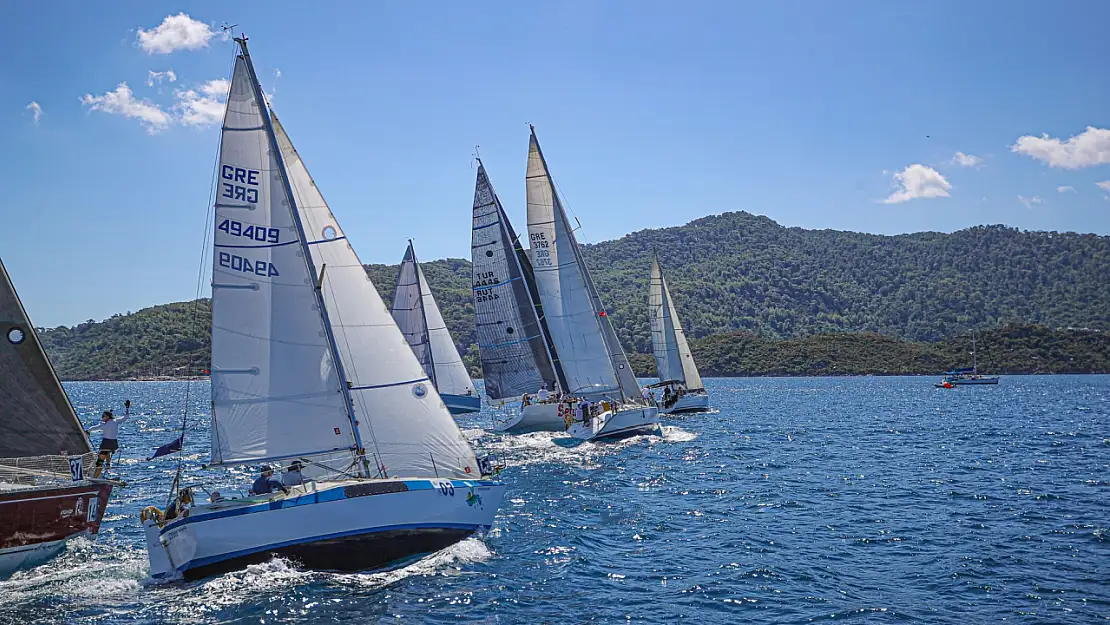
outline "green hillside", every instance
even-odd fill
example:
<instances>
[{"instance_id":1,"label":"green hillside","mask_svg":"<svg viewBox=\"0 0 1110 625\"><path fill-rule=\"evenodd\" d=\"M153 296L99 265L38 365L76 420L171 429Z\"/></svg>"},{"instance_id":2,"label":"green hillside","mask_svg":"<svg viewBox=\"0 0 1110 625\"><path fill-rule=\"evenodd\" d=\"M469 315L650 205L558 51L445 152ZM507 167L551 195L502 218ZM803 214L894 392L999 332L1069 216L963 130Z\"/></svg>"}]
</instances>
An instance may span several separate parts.
<instances>
[{"instance_id":1,"label":"green hillside","mask_svg":"<svg viewBox=\"0 0 1110 625\"><path fill-rule=\"evenodd\" d=\"M739 212L701 218L684 226L644 231L584 248L585 257L625 347L631 352L650 353L646 304L651 252L657 252L698 361L708 373L801 374L848 372L934 372L962 362L969 327L1033 333L1015 340L1013 358L998 356L997 367L1065 372L1072 357L1078 370L1103 369L1100 343L1078 355L1067 350L1087 349L1077 337L1101 337L1099 333L1050 331L1046 328L1110 329L1110 237L1050 232L1025 232L1002 226L977 227L949 234L929 233L889 236L782 227L768 218ZM140 375L205 362L208 305L202 306L203 328L190 330L191 305L178 303L44 333L44 341L63 375L80 378ZM421 264L450 330L471 365L476 364L469 260L445 259ZM371 265L366 268L388 305L396 278L397 266ZM983 355L987 358L991 340L984 334ZM633 358L640 370L651 358Z\"/></svg>"}]
</instances>

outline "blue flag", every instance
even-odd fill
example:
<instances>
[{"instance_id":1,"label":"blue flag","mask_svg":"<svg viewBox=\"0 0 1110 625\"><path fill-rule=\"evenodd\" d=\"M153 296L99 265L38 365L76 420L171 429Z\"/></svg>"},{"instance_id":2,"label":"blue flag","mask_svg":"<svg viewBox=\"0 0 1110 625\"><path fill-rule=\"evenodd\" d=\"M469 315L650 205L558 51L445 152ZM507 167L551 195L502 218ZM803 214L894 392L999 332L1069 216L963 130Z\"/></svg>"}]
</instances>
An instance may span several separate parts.
<instances>
[{"instance_id":1,"label":"blue flag","mask_svg":"<svg viewBox=\"0 0 1110 625\"><path fill-rule=\"evenodd\" d=\"M175 440L158 448L148 460L149 460L181 450L183 442L183 434Z\"/></svg>"}]
</instances>

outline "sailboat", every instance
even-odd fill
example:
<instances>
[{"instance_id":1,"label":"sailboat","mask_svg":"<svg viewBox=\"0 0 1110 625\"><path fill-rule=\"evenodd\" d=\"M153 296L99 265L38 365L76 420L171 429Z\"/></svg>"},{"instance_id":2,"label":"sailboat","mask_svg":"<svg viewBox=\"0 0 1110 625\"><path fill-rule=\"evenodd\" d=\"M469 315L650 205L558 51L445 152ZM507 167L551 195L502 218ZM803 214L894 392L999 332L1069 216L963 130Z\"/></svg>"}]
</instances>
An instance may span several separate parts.
<instances>
[{"instance_id":1,"label":"sailboat","mask_svg":"<svg viewBox=\"0 0 1110 625\"><path fill-rule=\"evenodd\" d=\"M486 394L493 400L520 400L519 405L503 420L496 424L495 429L510 433L523 433L539 431L565 431L566 423L563 414L571 409L571 404L562 400L566 382L543 317L532 266L495 192L484 167L479 158L473 205L472 250L473 294L476 316L476 330Z\"/></svg>"},{"instance_id":2,"label":"sailboat","mask_svg":"<svg viewBox=\"0 0 1110 625\"><path fill-rule=\"evenodd\" d=\"M527 210L531 254L538 293L544 309L544 318L559 356L559 363L566 379L565 394L588 402L588 410L579 410L583 402L577 402L572 413L566 415L568 435L585 440L659 432L658 408L643 398L626 354L621 346L586 265L553 182L533 128L531 128L526 184Z\"/></svg>"},{"instance_id":3,"label":"sailboat","mask_svg":"<svg viewBox=\"0 0 1110 625\"><path fill-rule=\"evenodd\" d=\"M664 390L659 402L662 413L694 412L708 410L708 397L687 342L665 279L663 275L657 257L653 255L650 283L649 310L653 350L659 381L649 387Z\"/></svg>"},{"instance_id":4,"label":"sailboat","mask_svg":"<svg viewBox=\"0 0 1110 625\"><path fill-rule=\"evenodd\" d=\"M97 533L113 488L119 482L86 477L95 457L88 438L43 349L2 262L0 262L0 425L0 579L6 578L16 571L42 564L63 550L67 540L78 535Z\"/></svg>"},{"instance_id":5,"label":"sailboat","mask_svg":"<svg viewBox=\"0 0 1110 625\"><path fill-rule=\"evenodd\" d=\"M415 256L411 239L401 264L392 302L392 316L433 385L452 414L472 413L480 411L480 398L468 373Z\"/></svg>"},{"instance_id":6,"label":"sailboat","mask_svg":"<svg viewBox=\"0 0 1110 625\"><path fill-rule=\"evenodd\" d=\"M933 385L938 388L950 388L954 386L967 385L997 385L999 382L999 376L992 376L979 374L977 364L977 341L976 332L972 330L972 351L971 353L973 361L972 367L954 369L945 373L941 382Z\"/></svg>"},{"instance_id":7,"label":"sailboat","mask_svg":"<svg viewBox=\"0 0 1110 625\"><path fill-rule=\"evenodd\" d=\"M195 579L282 554L312 569L359 570L393 565L442 548L490 527L506 487L487 477L489 464L478 460L406 342L285 131L264 100L244 36L236 39L238 49L223 123L216 194L212 284L211 467L228 467L298 461L304 481L274 493L226 498L212 492L209 503L199 503L177 475L166 512L148 507L142 516L153 579Z\"/></svg>"}]
</instances>

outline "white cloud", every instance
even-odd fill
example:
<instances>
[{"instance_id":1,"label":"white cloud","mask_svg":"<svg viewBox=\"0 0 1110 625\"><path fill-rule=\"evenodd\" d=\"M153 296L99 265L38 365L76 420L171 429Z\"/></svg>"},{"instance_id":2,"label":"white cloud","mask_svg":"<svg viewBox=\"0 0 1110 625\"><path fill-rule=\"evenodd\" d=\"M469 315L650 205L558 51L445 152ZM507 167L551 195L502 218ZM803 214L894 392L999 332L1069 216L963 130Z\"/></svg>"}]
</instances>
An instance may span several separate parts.
<instances>
[{"instance_id":1,"label":"white cloud","mask_svg":"<svg viewBox=\"0 0 1110 625\"><path fill-rule=\"evenodd\" d=\"M965 167L973 167L979 165L984 160L980 157L962 152L956 152L953 158L953 163Z\"/></svg>"},{"instance_id":2,"label":"white cloud","mask_svg":"<svg viewBox=\"0 0 1110 625\"><path fill-rule=\"evenodd\" d=\"M223 120L226 98L230 88L230 82L225 79L214 79L206 82L195 90L180 90L174 93L178 101L174 108L183 124L193 126L204 126L218 124Z\"/></svg>"},{"instance_id":3,"label":"white cloud","mask_svg":"<svg viewBox=\"0 0 1110 625\"><path fill-rule=\"evenodd\" d=\"M1075 169L1110 163L1110 129L1101 129L1088 126L1084 132L1062 141L1044 134L1040 137L1030 136L1021 136L1011 148L1012 151L1030 156L1051 166L1069 169Z\"/></svg>"},{"instance_id":4,"label":"white cloud","mask_svg":"<svg viewBox=\"0 0 1110 625\"><path fill-rule=\"evenodd\" d=\"M38 124L42 115L42 107L35 101L31 101L25 108L30 111L33 118L34 123Z\"/></svg>"},{"instance_id":5,"label":"white cloud","mask_svg":"<svg viewBox=\"0 0 1110 625\"><path fill-rule=\"evenodd\" d=\"M933 168L920 164L914 164L906 167L902 172L893 173L893 177L897 188L883 203L890 204L902 203L914 199L925 198L948 197L951 184L938 172Z\"/></svg>"},{"instance_id":6,"label":"white cloud","mask_svg":"<svg viewBox=\"0 0 1110 625\"><path fill-rule=\"evenodd\" d=\"M217 34L208 25L192 18L182 12L177 15L165 17L161 24L151 30L138 29L138 45L149 54L169 54L177 50L195 50L207 47L210 39Z\"/></svg>"},{"instance_id":7,"label":"white cloud","mask_svg":"<svg viewBox=\"0 0 1110 625\"><path fill-rule=\"evenodd\" d=\"M1096 186L1097 186L1104 191L1110 193L1110 180L1098 182L1097 181Z\"/></svg>"},{"instance_id":8,"label":"white cloud","mask_svg":"<svg viewBox=\"0 0 1110 625\"><path fill-rule=\"evenodd\" d=\"M175 82L177 78L176 74L171 68L163 72L158 72L151 70L148 71L147 85L152 87L156 83L161 84L165 80L169 82Z\"/></svg>"},{"instance_id":9,"label":"white cloud","mask_svg":"<svg viewBox=\"0 0 1110 625\"><path fill-rule=\"evenodd\" d=\"M275 79L280 79L282 74L280 69L275 69L274 71L274 75Z\"/></svg>"},{"instance_id":10,"label":"white cloud","mask_svg":"<svg viewBox=\"0 0 1110 625\"><path fill-rule=\"evenodd\" d=\"M1057 186L1057 191L1060 193L1076 192L1076 189L1072 186L1065 185Z\"/></svg>"},{"instance_id":11,"label":"white cloud","mask_svg":"<svg viewBox=\"0 0 1110 625\"><path fill-rule=\"evenodd\" d=\"M230 81L226 79L221 78L207 81L200 88L201 92L210 97L225 99L230 89Z\"/></svg>"},{"instance_id":12,"label":"white cloud","mask_svg":"<svg viewBox=\"0 0 1110 625\"><path fill-rule=\"evenodd\" d=\"M99 96L87 94L80 99L82 103L89 106L93 110L113 114L122 115L129 118L138 119L144 126L149 134L154 134L166 128L172 121L171 115L149 100L136 99L126 82L118 84L116 89Z\"/></svg>"},{"instance_id":13,"label":"white cloud","mask_svg":"<svg viewBox=\"0 0 1110 625\"><path fill-rule=\"evenodd\" d=\"M1021 195L1016 196L1021 204L1022 203L1027 209L1032 209L1033 206L1043 204L1044 202L1043 198L1036 196L1028 197Z\"/></svg>"}]
</instances>

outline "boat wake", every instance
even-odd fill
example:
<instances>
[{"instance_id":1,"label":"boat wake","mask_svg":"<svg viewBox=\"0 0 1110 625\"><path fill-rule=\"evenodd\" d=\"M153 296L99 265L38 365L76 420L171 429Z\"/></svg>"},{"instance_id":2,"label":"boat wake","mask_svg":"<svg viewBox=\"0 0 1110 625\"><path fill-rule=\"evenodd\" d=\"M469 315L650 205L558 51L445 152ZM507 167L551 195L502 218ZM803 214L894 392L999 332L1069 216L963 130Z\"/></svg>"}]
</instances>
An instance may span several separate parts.
<instances>
[{"instance_id":1,"label":"boat wake","mask_svg":"<svg viewBox=\"0 0 1110 625\"><path fill-rule=\"evenodd\" d=\"M100 601L116 602L134 595L140 591L147 576L147 565L144 551L119 547L104 548L83 535L69 540L65 550L56 558L46 564L27 571L18 572L6 581L0 581L0 606L6 610L22 607L34 607L42 601L56 602L59 598L75 600L83 604Z\"/></svg>"},{"instance_id":2,"label":"boat wake","mask_svg":"<svg viewBox=\"0 0 1110 625\"><path fill-rule=\"evenodd\" d=\"M463 574L467 565L484 562L490 559L494 554L480 538L470 537L438 552L429 555L404 567L392 570L372 573L360 573L328 574L328 581L345 586L363 588L381 588L392 585L411 577L439 575L445 576Z\"/></svg>"}]
</instances>

